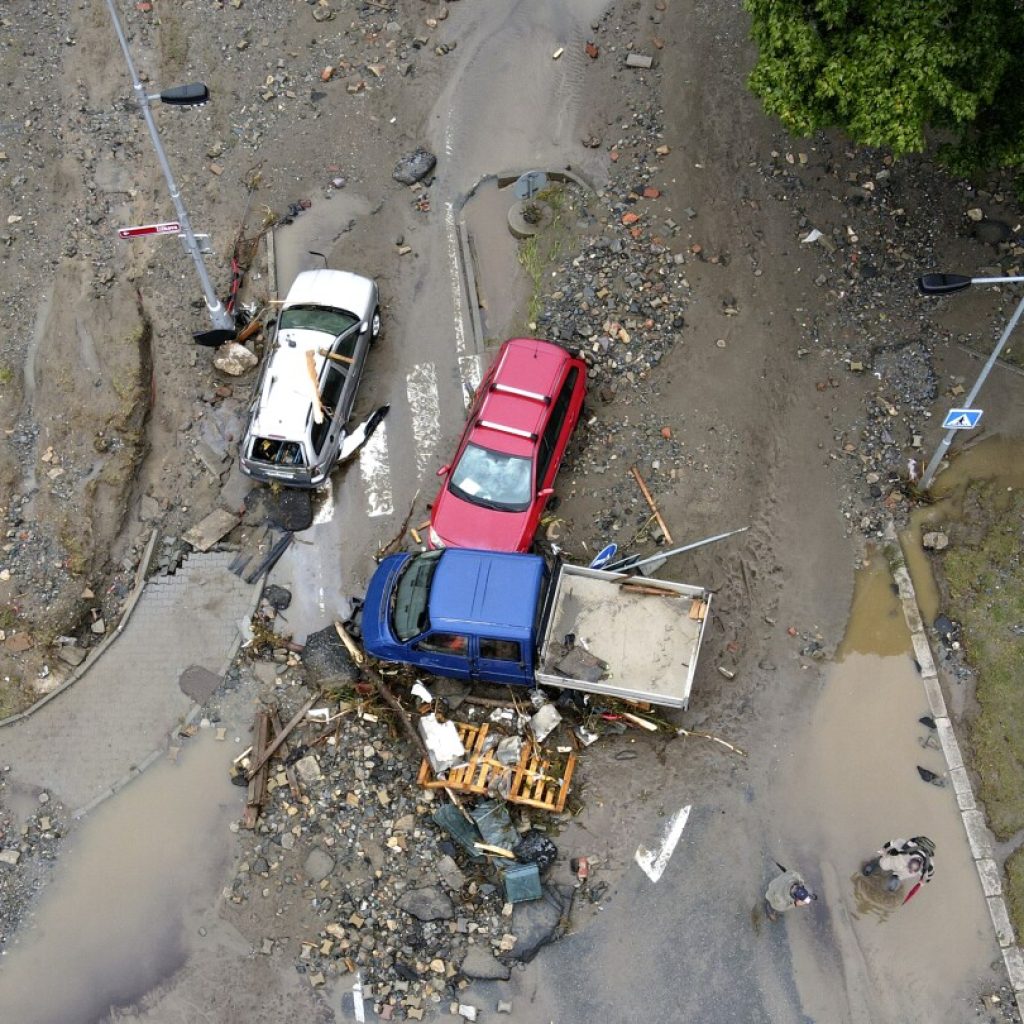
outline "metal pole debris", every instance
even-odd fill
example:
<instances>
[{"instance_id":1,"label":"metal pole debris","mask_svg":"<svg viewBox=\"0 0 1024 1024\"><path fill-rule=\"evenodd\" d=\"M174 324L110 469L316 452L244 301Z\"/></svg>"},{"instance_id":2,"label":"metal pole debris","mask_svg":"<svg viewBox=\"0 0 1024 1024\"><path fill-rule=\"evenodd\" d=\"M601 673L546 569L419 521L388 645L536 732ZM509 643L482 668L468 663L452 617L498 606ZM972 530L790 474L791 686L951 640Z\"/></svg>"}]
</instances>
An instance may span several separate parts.
<instances>
[{"instance_id":1,"label":"metal pole debris","mask_svg":"<svg viewBox=\"0 0 1024 1024\"><path fill-rule=\"evenodd\" d=\"M750 528L744 527L735 530L713 536L667 551L660 553L638 561L633 561L632 557L623 559L611 564L606 567L607 571L624 573L658 561L664 560L674 555L698 548L746 531Z\"/></svg>"}]
</instances>

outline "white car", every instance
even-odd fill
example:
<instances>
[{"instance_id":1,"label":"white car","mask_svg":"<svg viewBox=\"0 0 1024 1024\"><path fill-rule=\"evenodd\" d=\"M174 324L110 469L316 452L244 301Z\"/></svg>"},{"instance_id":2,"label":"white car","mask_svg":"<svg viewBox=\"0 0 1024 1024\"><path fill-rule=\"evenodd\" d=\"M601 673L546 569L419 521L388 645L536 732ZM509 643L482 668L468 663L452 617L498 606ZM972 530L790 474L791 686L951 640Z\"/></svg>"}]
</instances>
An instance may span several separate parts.
<instances>
[{"instance_id":1,"label":"white car","mask_svg":"<svg viewBox=\"0 0 1024 1024\"><path fill-rule=\"evenodd\" d=\"M257 382L240 451L240 469L249 476L262 481L303 488L320 486L337 461L368 351L381 332L378 288L374 281L349 272L323 269L300 273L290 289L279 314L272 341Z\"/></svg>"}]
</instances>

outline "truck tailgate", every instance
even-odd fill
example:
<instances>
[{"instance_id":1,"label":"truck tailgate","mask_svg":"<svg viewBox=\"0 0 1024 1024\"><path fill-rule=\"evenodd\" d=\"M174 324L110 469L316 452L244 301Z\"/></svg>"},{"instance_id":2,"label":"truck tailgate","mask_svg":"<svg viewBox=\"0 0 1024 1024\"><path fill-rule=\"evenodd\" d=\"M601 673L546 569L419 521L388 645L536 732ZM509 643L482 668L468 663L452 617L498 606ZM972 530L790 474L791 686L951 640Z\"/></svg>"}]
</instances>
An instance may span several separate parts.
<instances>
[{"instance_id":1,"label":"truck tailgate","mask_svg":"<svg viewBox=\"0 0 1024 1024\"><path fill-rule=\"evenodd\" d=\"M540 646L536 679L542 685L579 690L675 708L686 708L689 699L704 631L710 612L710 594L701 587L563 564L555 580L545 633ZM571 634L575 646L605 663L603 670L580 671L580 652L571 655L565 641Z\"/></svg>"}]
</instances>

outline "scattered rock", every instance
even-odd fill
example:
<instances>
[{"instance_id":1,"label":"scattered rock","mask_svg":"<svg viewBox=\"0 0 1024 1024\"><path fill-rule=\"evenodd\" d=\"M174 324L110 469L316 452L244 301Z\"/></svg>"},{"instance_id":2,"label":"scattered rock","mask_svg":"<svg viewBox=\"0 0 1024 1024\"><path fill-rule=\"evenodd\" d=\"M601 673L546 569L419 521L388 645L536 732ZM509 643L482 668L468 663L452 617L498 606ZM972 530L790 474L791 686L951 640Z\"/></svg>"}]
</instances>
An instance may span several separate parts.
<instances>
[{"instance_id":1,"label":"scattered rock","mask_svg":"<svg viewBox=\"0 0 1024 1024\"><path fill-rule=\"evenodd\" d=\"M478 945L472 945L469 950L461 965L460 972L468 978L476 980L507 980L511 973L509 965L501 962L486 949Z\"/></svg>"},{"instance_id":2,"label":"scattered rock","mask_svg":"<svg viewBox=\"0 0 1024 1024\"><path fill-rule=\"evenodd\" d=\"M393 172L393 179L401 184L412 185L427 177L433 170L436 164L436 157L426 149L420 147L397 163Z\"/></svg>"},{"instance_id":3,"label":"scattered rock","mask_svg":"<svg viewBox=\"0 0 1024 1024\"><path fill-rule=\"evenodd\" d=\"M304 862L303 869L306 876L313 882L320 882L329 877L335 868L335 861L330 855L320 848L314 848L307 856Z\"/></svg>"},{"instance_id":4,"label":"scattered rock","mask_svg":"<svg viewBox=\"0 0 1024 1024\"><path fill-rule=\"evenodd\" d=\"M448 920L455 916L454 907L450 898L437 887L431 886L408 891L402 895L398 902L398 907L422 922L426 922L438 920Z\"/></svg>"},{"instance_id":5,"label":"scattered rock","mask_svg":"<svg viewBox=\"0 0 1024 1024\"><path fill-rule=\"evenodd\" d=\"M259 360L255 354L243 345L232 341L222 346L217 352L213 360L213 365L219 370L233 376L240 376L256 366Z\"/></svg>"}]
</instances>

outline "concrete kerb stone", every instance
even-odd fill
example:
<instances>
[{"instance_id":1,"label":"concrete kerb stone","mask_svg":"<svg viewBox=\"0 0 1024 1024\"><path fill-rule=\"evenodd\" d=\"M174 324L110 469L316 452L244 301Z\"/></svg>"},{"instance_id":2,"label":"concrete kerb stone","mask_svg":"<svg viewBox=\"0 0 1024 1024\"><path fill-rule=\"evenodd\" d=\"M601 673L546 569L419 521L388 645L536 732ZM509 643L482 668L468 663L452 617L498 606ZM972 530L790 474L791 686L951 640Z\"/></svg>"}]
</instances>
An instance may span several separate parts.
<instances>
[{"instance_id":1,"label":"concrete kerb stone","mask_svg":"<svg viewBox=\"0 0 1024 1024\"><path fill-rule=\"evenodd\" d=\"M1001 869L994 857L994 842L983 813L978 809L953 726L947 713L930 646L917 603L915 591L904 561L895 525L891 520L886 526L885 537L893 553L900 552L900 560L892 569L926 693L958 804L979 879L1010 982L1016 996L1018 1013L1024 1016L1024 955L1015 941L1014 932L1002 893Z\"/></svg>"},{"instance_id":2,"label":"concrete kerb stone","mask_svg":"<svg viewBox=\"0 0 1024 1024\"><path fill-rule=\"evenodd\" d=\"M90 653L80 665L76 667L62 684L42 697L25 710L0 720L0 728L14 724L27 718L65 692L87 672L113 642L121 635L145 588L147 577L158 535L158 531L154 529L136 571L135 581L119 623Z\"/></svg>"},{"instance_id":3,"label":"concrete kerb stone","mask_svg":"<svg viewBox=\"0 0 1024 1024\"><path fill-rule=\"evenodd\" d=\"M941 690L941 686L936 675L922 676L922 681L932 716L936 721L948 716L945 700Z\"/></svg>"},{"instance_id":4,"label":"concrete kerb stone","mask_svg":"<svg viewBox=\"0 0 1024 1024\"><path fill-rule=\"evenodd\" d=\"M976 809L975 799L966 768L961 767L949 770L949 776L951 780L957 797L958 805L961 811L972 810Z\"/></svg>"},{"instance_id":5,"label":"concrete kerb stone","mask_svg":"<svg viewBox=\"0 0 1024 1024\"><path fill-rule=\"evenodd\" d=\"M1024 956L1018 946L1011 946L1003 950L1005 964L1007 968L1011 984L1017 996L1018 1009L1021 1003L1021 996L1024 991Z\"/></svg>"},{"instance_id":6,"label":"concrete kerb stone","mask_svg":"<svg viewBox=\"0 0 1024 1024\"><path fill-rule=\"evenodd\" d=\"M952 725L948 717L941 717L936 720L936 729L939 741L945 756L950 771L964 767L960 748L954 733Z\"/></svg>"}]
</instances>

